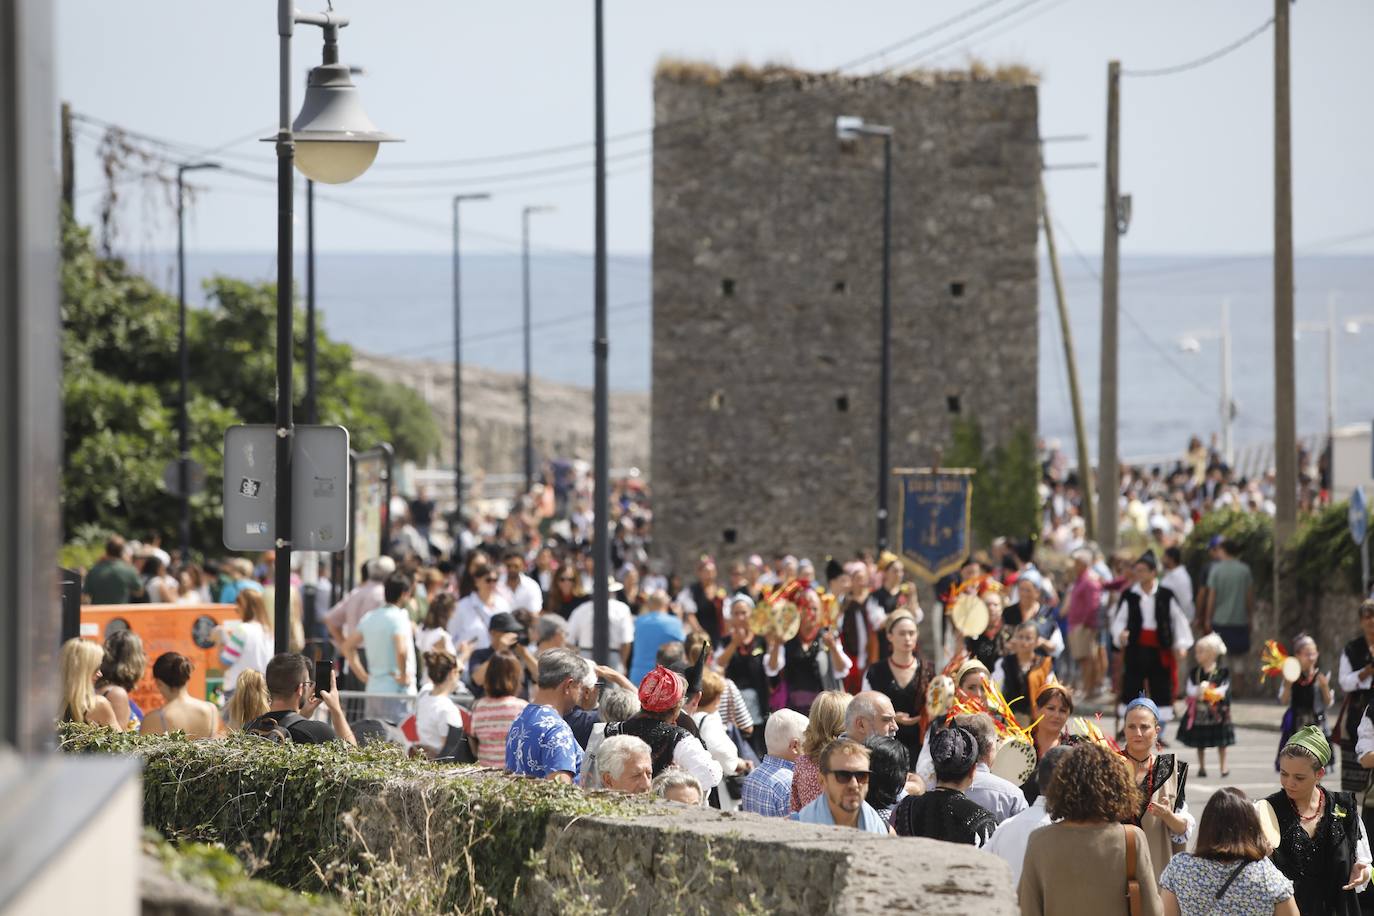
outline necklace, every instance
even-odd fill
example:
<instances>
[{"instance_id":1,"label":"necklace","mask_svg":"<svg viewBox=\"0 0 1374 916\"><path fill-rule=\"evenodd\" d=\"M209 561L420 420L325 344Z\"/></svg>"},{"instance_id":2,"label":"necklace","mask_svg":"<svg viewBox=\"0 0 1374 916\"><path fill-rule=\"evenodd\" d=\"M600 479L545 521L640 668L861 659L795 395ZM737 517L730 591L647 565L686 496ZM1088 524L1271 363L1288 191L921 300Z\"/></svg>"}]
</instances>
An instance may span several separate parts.
<instances>
[{"instance_id":1,"label":"necklace","mask_svg":"<svg viewBox=\"0 0 1374 916\"><path fill-rule=\"evenodd\" d=\"M1122 752L1138 766L1148 766L1150 762L1150 757L1148 753L1145 759L1137 759L1127 750Z\"/></svg>"},{"instance_id":2,"label":"necklace","mask_svg":"<svg viewBox=\"0 0 1374 916\"><path fill-rule=\"evenodd\" d=\"M896 661L895 656L891 656L888 660L890 665L895 668L902 670L909 670L917 664L917 660L914 655L908 664L902 664Z\"/></svg>"},{"instance_id":3,"label":"necklace","mask_svg":"<svg viewBox=\"0 0 1374 916\"><path fill-rule=\"evenodd\" d=\"M1316 812L1309 816L1303 815L1295 802L1290 797L1290 803L1293 807L1295 812L1300 819L1305 822L1310 822L1320 817L1323 812L1324 806L1324 799L1318 792Z\"/></svg>"}]
</instances>

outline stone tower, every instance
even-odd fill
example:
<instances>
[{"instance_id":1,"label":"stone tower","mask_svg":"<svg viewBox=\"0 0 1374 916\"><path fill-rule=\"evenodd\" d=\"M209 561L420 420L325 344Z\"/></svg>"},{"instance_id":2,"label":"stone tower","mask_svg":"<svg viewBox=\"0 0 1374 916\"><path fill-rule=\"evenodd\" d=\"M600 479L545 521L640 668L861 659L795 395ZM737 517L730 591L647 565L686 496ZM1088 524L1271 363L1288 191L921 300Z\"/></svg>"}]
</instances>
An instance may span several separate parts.
<instances>
[{"instance_id":1,"label":"stone tower","mask_svg":"<svg viewBox=\"0 0 1374 916\"><path fill-rule=\"evenodd\" d=\"M836 139L836 115L853 115L894 128L893 185L891 461L894 467L929 464L960 415L978 421L988 448L1005 442L1018 426L1034 431L1037 419L1037 251L1040 158L1035 80L1024 70L867 77L664 63L655 81L652 441L656 544L677 569L686 573L700 552L731 560L747 552L846 557L875 544L881 281L882 141L874 137L843 144Z\"/></svg>"}]
</instances>

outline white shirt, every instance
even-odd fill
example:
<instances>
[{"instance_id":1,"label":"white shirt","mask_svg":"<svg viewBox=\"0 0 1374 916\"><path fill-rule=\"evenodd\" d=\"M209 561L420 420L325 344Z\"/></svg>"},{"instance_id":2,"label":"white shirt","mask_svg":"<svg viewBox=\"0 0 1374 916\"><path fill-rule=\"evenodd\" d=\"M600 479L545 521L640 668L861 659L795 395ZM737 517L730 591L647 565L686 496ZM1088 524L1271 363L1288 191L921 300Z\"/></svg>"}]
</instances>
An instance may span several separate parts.
<instances>
[{"instance_id":1,"label":"white shirt","mask_svg":"<svg viewBox=\"0 0 1374 916\"><path fill-rule=\"evenodd\" d=\"M1339 685L1344 693L1349 693L1359 690L1366 690L1374 686L1374 677L1362 676L1359 670L1353 669L1346 654L1343 650L1340 654L1338 674Z\"/></svg>"},{"instance_id":2,"label":"white shirt","mask_svg":"<svg viewBox=\"0 0 1374 916\"><path fill-rule=\"evenodd\" d=\"M1178 602L1174 601L1170 607L1174 641L1173 649L1177 651L1187 651L1193 644L1191 625L1180 608ZM1139 601L1142 620L1142 630L1157 630L1157 619L1155 609L1155 598L1158 588L1148 594L1137 584L1130 590L1141 597ZM1127 626L1129 615L1129 607L1123 600L1118 606L1112 620L1111 630L1117 647L1124 647L1128 639Z\"/></svg>"},{"instance_id":3,"label":"white shirt","mask_svg":"<svg viewBox=\"0 0 1374 916\"><path fill-rule=\"evenodd\" d=\"M966 797L975 802L992 814L999 824L1027 809L1025 798L1019 787L1007 780L992 773L985 763L979 762L976 766L975 773L972 783L964 793Z\"/></svg>"},{"instance_id":4,"label":"white shirt","mask_svg":"<svg viewBox=\"0 0 1374 916\"><path fill-rule=\"evenodd\" d=\"M706 804L710 790L719 784L722 778L722 768L707 750L703 742L689 735L678 742L674 750L673 763L696 777L703 789L702 805Z\"/></svg>"},{"instance_id":5,"label":"white shirt","mask_svg":"<svg viewBox=\"0 0 1374 916\"><path fill-rule=\"evenodd\" d=\"M1007 819L998 826L984 849L1004 859L1011 868L1014 888L1019 884L1027 845L1031 833L1041 827L1053 822L1047 810L1045 796L1040 796L1028 809Z\"/></svg>"},{"instance_id":6,"label":"white shirt","mask_svg":"<svg viewBox=\"0 0 1374 916\"><path fill-rule=\"evenodd\" d=\"M476 649L489 648L491 644L489 628L491 619L496 613L509 612L510 608L503 597L493 590L490 603L483 603L478 592L474 592L460 600L453 612L448 623L448 631L455 646L464 642L471 641Z\"/></svg>"},{"instance_id":7,"label":"white shirt","mask_svg":"<svg viewBox=\"0 0 1374 916\"><path fill-rule=\"evenodd\" d=\"M726 731L725 726L718 712L713 711L708 713L696 712L692 717L697 725L703 743L712 757L720 766L724 774L731 775L735 773L739 764L738 750Z\"/></svg>"},{"instance_id":8,"label":"white shirt","mask_svg":"<svg viewBox=\"0 0 1374 916\"><path fill-rule=\"evenodd\" d=\"M445 629L436 627L431 629L418 629L416 633L416 642L420 658L431 651L440 650L456 657L457 653L451 637ZM426 671L421 680L421 687L431 684L431 679Z\"/></svg>"},{"instance_id":9,"label":"white shirt","mask_svg":"<svg viewBox=\"0 0 1374 916\"><path fill-rule=\"evenodd\" d=\"M622 646L632 643L634 639L634 617L628 605L618 599L608 599L609 634L609 649L613 652L609 663L617 671L623 673L624 669L619 650ZM586 600L573 611L568 620L568 643L576 646L583 657L592 659L594 636L594 601Z\"/></svg>"},{"instance_id":10,"label":"white shirt","mask_svg":"<svg viewBox=\"0 0 1374 916\"><path fill-rule=\"evenodd\" d=\"M543 604L543 594L538 583L530 577L522 573L514 590L508 584L507 577L503 575L497 584L496 590L506 601L510 606L511 610L525 609L536 615L541 612Z\"/></svg>"},{"instance_id":11,"label":"white shirt","mask_svg":"<svg viewBox=\"0 0 1374 916\"><path fill-rule=\"evenodd\" d=\"M417 701L416 726L420 743L432 751L439 752L446 742L450 726L462 726L461 711L448 695L435 696L429 686L420 695Z\"/></svg>"},{"instance_id":12,"label":"white shirt","mask_svg":"<svg viewBox=\"0 0 1374 916\"><path fill-rule=\"evenodd\" d=\"M1174 594L1180 609L1189 622L1194 620L1196 612L1194 600L1192 581L1185 567L1179 566L1165 573L1160 582L1162 586L1169 589Z\"/></svg>"},{"instance_id":13,"label":"white shirt","mask_svg":"<svg viewBox=\"0 0 1374 916\"><path fill-rule=\"evenodd\" d=\"M223 678L222 689L228 691L235 689L239 675L244 671L250 669L263 673L273 654L273 641L262 625L256 621L247 622L236 620L225 626L222 632L225 643L237 645L238 639L243 640L239 656L226 671Z\"/></svg>"},{"instance_id":14,"label":"white shirt","mask_svg":"<svg viewBox=\"0 0 1374 916\"><path fill-rule=\"evenodd\" d=\"M852 667L852 662L837 639L835 646L835 653L838 657L838 663L834 665L833 676L838 680L843 680L848 674ZM771 653L764 653L764 667L767 677L778 677L786 665L786 650L785 645L779 653L779 663L775 668L771 663ZM818 660L825 657L824 665L829 666L832 661L830 654L823 645L818 649L817 656ZM822 677L826 673L822 668Z\"/></svg>"}]
</instances>

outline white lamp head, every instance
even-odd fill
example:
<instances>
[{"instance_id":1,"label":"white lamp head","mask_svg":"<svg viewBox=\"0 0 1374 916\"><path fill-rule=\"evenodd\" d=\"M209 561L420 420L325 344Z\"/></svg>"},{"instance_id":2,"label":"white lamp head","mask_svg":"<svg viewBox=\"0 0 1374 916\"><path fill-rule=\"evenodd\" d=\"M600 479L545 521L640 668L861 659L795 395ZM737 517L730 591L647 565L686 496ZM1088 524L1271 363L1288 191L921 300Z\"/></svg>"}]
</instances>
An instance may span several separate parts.
<instances>
[{"instance_id":1,"label":"white lamp head","mask_svg":"<svg viewBox=\"0 0 1374 916\"><path fill-rule=\"evenodd\" d=\"M328 63L312 68L301 110L292 127L296 166L309 178L321 183L338 184L353 180L365 172L376 158L379 144L383 142L399 142L399 138L378 131L365 112L350 76L350 69L346 64Z\"/></svg>"}]
</instances>

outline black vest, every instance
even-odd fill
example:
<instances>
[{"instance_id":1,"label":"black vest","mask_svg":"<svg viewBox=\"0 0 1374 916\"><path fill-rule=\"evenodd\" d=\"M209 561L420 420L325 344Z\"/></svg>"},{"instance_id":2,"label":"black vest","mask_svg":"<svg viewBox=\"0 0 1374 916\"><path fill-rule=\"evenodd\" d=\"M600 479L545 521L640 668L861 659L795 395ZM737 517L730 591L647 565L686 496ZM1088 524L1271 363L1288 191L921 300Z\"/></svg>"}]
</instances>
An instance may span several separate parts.
<instances>
[{"instance_id":1,"label":"black vest","mask_svg":"<svg viewBox=\"0 0 1374 916\"><path fill-rule=\"evenodd\" d=\"M1337 738L1352 749L1357 738L1359 720L1369 702L1374 691L1363 689L1347 692L1343 714L1344 722L1343 735ZM1348 643L1342 651L1352 670L1358 672L1374 660L1367 642L1364 637L1360 636Z\"/></svg>"},{"instance_id":2,"label":"black vest","mask_svg":"<svg viewBox=\"0 0 1374 916\"><path fill-rule=\"evenodd\" d=\"M617 735L627 735L640 738L650 747L654 777L672 764L676 746L683 740L691 738L691 734L684 728L642 714L620 723L611 723L606 726L605 734L607 738Z\"/></svg>"},{"instance_id":3,"label":"black vest","mask_svg":"<svg viewBox=\"0 0 1374 916\"><path fill-rule=\"evenodd\" d=\"M1172 651L1173 646L1172 617L1172 608L1176 598L1169 589L1157 585L1154 593L1156 624L1156 630L1161 651ZM1140 605L1140 595L1133 590L1127 590L1122 597L1128 608L1127 627L1129 639L1128 646L1133 648L1139 645L1140 634L1143 629L1143 612Z\"/></svg>"},{"instance_id":4,"label":"black vest","mask_svg":"<svg viewBox=\"0 0 1374 916\"><path fill-rule=\"evenodd\" d=\"M1298 834L1302 829L1297 812L1287 795L1281 789L1266 799L1274 810L1282 840L1270 857L1283 874L1293 882L1295 899L1301 913L1337 916L1358 916L1360 909L1355 892L1342 890L1354 865L1357 841L1361 829L1360 810L1352 793L1327 792L1322 820L1313 839L1318 845L1315 855L1308 857L1299 854L1296 845L1304 840Z\"/></svg>"}]
</instances>

